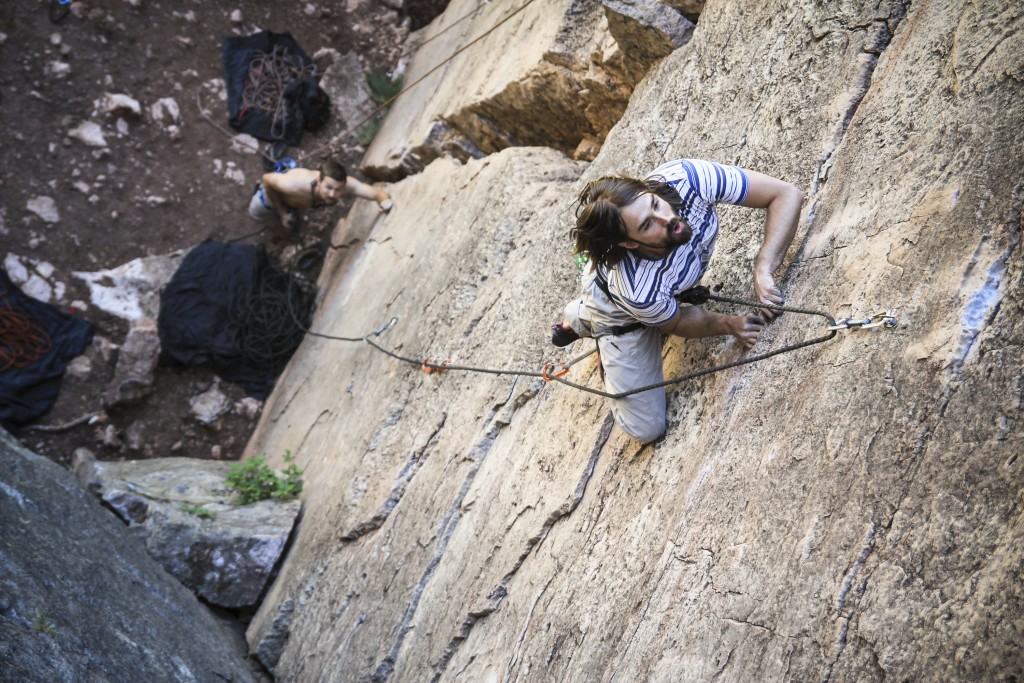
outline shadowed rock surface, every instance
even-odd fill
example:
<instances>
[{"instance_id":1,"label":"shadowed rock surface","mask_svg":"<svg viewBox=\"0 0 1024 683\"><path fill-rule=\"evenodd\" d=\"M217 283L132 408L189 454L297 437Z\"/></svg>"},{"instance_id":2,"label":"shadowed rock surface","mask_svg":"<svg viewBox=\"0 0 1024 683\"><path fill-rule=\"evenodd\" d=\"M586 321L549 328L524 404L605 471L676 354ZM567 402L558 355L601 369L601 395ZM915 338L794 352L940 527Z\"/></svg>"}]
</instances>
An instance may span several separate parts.
<instances>
[{"instance_id":1,"label":"shadowed rock surface","mask_svg":"<svg viewBox=\"0 0 1024 683\"><path fill-rule=\"evenodd\" d=\"M5 431L0 429L0 517L4 525L0 551L0 678L6 681L110 681L243 682L256 680L244 661L245 647L187 589L165 572L147 554L141 543L109 512L84 491L66 470L24 448Z\"/></svg>"},{"instance_id":2,"label":"shadowed rock surface","mask_svg":"<svg viewBox=\"0 0 1024 683\"><path fill-rule=\"evenodd\" d=\"M237 496L227 485L226 480L232 463L186 458L168 458L115 462L101 462L76 454L75 473L82 485L95 494L142 538L148 552L165 570L209 603L228 608L255 607L284 548L300 508L299 500L265 500L243 505L235 505Z\"/></svg>"},{"instance_id":3,"label":"shadowed rock surface","mask_svg":"<svg viewBox=\"0 0 1024 683\"><path fill-rule=\"evenodd\" d=\"M393 181L420 171L435 158L447 156L465 160L513 146L546 145L587 160L593 158L611 127L620 119L635 84L653 59L668 53L649 49L650 42L662 47L670 40L646 39L642 45L619 46L610 34L603 4L589 0L549 0L522 4L500 3L480 4L467 0L453 0L443 15L427 28L423 46L416 53L404 78L410 90L399 98L364 157L362 168L371 177ZM631 36L642 33L634 17ZM674 9L661 7L688 24Z\"/></svg>"},{"instance_id":4,"label":"shadowed rock surface","mask_svg":"<svg viewBox=\"0 0 1024 683\"><path fill-rule=\"evenodd\" d=\"M833 341L671 388L667 437L642 449L611 425L606 400L534 378L448 372L430 375L361 344L308 337L269 400L249 453L294 451L310 482L295 546L247 636L280 677L291 680L575 680L750 681L1021 680L1024 670L1022 408L1021 146L1024 9L1008 3L863 1L821 4L796 0L764 6L711 0L688 44L665 58L636 88L628 108L589 167L550 149L514 148L462 165L442 159L389 188L397 205L388 217L358 206L334 236L369 235L361 249L324 267L316 331L359 339L395 316L399 322L374 341L413 359L535 371L590 348L581 341L562 354L546 343L548 326L579 287L568 253L572 200L587 181L615 171L641 175L667 159L690 156L737 164L793 182L809 195L780 281L789 303L846 316L889 310L901 323L896 330L842 334ZM764 213L725 207L715 259L704 281L747 296ZM664 352L667 377L738 358L732 341L669 339ZM789 313L770 326L757 352L821 334L820 322ZM600 387L593 357L572 367L570 380ZM491 63L475 55L479 71L500 67L501 50Z\"/></svg>"}]
</instances>

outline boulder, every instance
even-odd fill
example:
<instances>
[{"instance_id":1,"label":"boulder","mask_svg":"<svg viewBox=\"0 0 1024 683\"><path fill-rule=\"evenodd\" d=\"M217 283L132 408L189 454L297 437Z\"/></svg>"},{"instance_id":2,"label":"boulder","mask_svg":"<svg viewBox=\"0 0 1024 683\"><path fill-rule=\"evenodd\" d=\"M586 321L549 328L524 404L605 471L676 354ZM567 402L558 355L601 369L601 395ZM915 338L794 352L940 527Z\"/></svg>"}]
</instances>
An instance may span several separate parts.
<instances>
[{"instance_id":1,"label":"boulder","mask_svg":"<svg viewBox=\"0 0 1024 683\"><path fill-rule=\"evenodd\" d=\"M0 546L0 657L5 681L167 681L229 681L241 683L257 680L245 662L245 646L186 589L153 561L126 527L80 488L70 473L49 460L27 450L6 432L0 429L0 519L4 520L3 542Z\"/></svg>"},{"instance_id":2,"label":"boulder","mask_svg":"<svg viewBox=\"0 0 1024 683\"><path fill-rule=\"evenodd\" d=\"M215 383L210 389L189 399L192 416L201 423L208 426L213 424L220 417L229 411L231 407L230 402L224 393L219 389L219 383Z\"/></svg>"},{"instance_id":3,"label":"boulder","mask_svg":"<svg viewBox=\"0 0 1024 683\"><path fill-rule=\"evenodd\" d=\"M109 408L116 406L136 403L154 391L154 374L159 360L160 340L155 320L144 318L133 322L125 341L120 348L113 379L109 383L104 396L104 407Z\"/></svg>"},{"instance_id":4,"label":"boulder","mask_svg":"<svg viewBox=\"0 0 1024 683\"><path fill-rule=\"evenodd\" d=\"M624 54L625 67L631 80L638 81L644 76L650 65L686 44L693 34L694 24L679 12L657 0L601 0L607 19L609 31Z\"/></svg>"},{"instance_id":5,"label":"boulder","mask_svg":"<svg viewBox=\"0 0 1024 683\"><path fill-rule=\"evenodd\" d=\"M107 145L102 129L98 124L90 121L84 121L68 132L68 136L88 146L100 148L105 148Z\"/></svg>"},{"instance_id":6,"label":"boulder","mask_svg":"<svg viewBox=\"0 0 1024 683\"><path fill-rule=\"evenodd\" d=\"M319 50L313 57L318 63L328 60L332 63L324 69L320 84L331 100L333 112L345 122L345 126L353 125L367 116L376 106L366 81L366 75L355 52L349 51L343 55L334 50Z\"/></svg>"},{"instance_id":7,"label":"boulder","mask_svg":"<svg viewBox=\"0 0 1024 683\"><path fill-rule=\"evenodd\" d=\"M143 318L157 319L159 312L161 290L169 281L189 249L148 257L140 257L115 268L91 272L72 272L73 277L88 283L91 303L106 312L131 322Z\"/></svg>"},{"instance_id":8,"label":"boulder","mask_svg":"<svg viewBox=\"0 0 1024 683\"><path fill-rule=\"evenodd\" d=\"M226 477L232 463L176 457L117 462L99 462L86 457L76 459L75 473L82 485L95 494L142 538L150 555L169 573L207 602L227 608L251 607L257 603L284 548L300 508L299 500L265 500L243 506L232 504L236 494L226 486Z\"/></svg>"},{"instance_id":9,"label":"boulder","mask_svg":"<svg viewBox=\"0 0 1024 683\"><path fill-rule=\"evenodd\" d=\"M59 221L60 217L55 201L50 196L38 196L29 200L26 205L26 209L36 215L47 223L55 223Z\"/></svg>"}]
</instances>

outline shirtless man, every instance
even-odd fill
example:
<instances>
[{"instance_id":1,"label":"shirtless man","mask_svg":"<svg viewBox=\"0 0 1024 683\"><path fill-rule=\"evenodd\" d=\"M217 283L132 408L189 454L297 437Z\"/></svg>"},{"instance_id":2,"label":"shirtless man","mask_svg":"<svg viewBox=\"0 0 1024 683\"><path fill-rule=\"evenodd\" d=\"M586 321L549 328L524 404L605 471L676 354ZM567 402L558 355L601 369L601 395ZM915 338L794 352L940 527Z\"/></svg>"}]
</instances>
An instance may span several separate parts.
<instances>
[{"instance_id":1,"label":"shirtless man","mask_svg":"<svg viewBox=\"0 0 1024 683\"><path fill-rule=\"evenodd\" d=\"M348 176L344 166L333 160L328 160L316 171L303 168L294 168L282 173L274 172L265 174L249 205L249 214L252 219L263 225L271 227L285 227L297 231L300 221L300 213L312 208L336 205L342 196L350 193L362 198L375 200L381 211L388 212L392 207L392 200L387 193Z\"/></svg>"}]
</instances>

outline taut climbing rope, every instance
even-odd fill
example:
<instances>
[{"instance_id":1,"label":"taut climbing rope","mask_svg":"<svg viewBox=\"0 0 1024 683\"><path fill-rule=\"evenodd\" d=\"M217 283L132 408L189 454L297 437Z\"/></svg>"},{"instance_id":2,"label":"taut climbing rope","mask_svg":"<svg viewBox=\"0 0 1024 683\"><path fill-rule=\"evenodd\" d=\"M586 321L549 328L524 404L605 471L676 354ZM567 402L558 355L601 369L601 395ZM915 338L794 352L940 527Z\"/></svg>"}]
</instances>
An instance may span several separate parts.
<instances>
[{"instance_id":1,"label":"taut climbing rope","mask_svg":"<svg viewBox=\"0 0 1024 683\"><path fill-rule=\"evenodd\" d=\"M395 317L378 329L362 337L347 337L324 334L307 329L295 320L311 336L337 341L364 342L376 350L396 360L418 367L426 372L462 371L485 374L523 376L540 378L547 382L555 381L578 390L612 399L619 399L650 390L683 382L707 375L759 361L830 340L842 329L866 329L877 326L892 328L896 326L896 319L887 313L875 315L867 322L878 321L876 325L869 326L864 321L853 318L845 318L838 323L830 314L821 311L748 301L710 293L706 290L699 294L703 299L760 309L764 309L822 317L829 324L825 335L784 346L774 350L716 366L691 372L657 383L618 393L605 392L563 378L570 368L596 352L595 348L567 362L558 364L559 369L554 373L555 363L546 363L540 372L536 371L456 365L446 361L442 363L431 362L429 358L415 358L399 354L384 347L374 340L394 325L399 320Z\"/></svg>"}]
</instances>

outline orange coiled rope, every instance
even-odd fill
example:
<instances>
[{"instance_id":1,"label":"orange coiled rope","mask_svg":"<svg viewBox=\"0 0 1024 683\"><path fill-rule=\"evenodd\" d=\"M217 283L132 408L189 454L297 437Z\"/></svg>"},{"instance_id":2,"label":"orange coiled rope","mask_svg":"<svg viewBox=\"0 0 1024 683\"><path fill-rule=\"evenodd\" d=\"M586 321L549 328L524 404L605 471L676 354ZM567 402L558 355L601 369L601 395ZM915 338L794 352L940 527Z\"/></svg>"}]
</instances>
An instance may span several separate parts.
<instances>
[{"instance_id":1,"label":"orange coiled rope","mask_svg":"<svg viewBox=\"0 0 1024 683\"><path fill-rule=\"evenodd\" d=\"M0 372L13 368L26 368L44 357L53 347L52 339L35 318L24 311L14 307L8 296L8 290L0 284Z\"/></svg>"}]
</instances>

